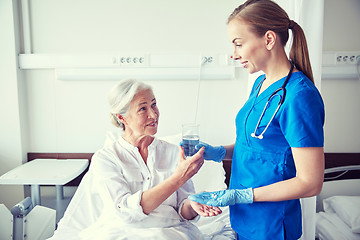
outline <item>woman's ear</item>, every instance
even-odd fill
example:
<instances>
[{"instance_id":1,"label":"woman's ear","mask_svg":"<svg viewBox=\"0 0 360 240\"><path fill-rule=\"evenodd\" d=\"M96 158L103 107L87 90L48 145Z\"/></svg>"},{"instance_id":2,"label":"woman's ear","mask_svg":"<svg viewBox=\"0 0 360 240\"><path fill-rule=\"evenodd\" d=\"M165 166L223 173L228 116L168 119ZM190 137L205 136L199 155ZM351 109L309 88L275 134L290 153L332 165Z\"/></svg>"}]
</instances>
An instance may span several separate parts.
<instances>
[{"instance_id":1,"label":"woman's ear","mask_svg":"<svg viewBox=\"0 0 360 240\"><path fill-rule=\"evenodd\" d=\"M274 47L277 40L277 36L275 32L270 30L265 33L266 48L269 50L270 50Z\"/></svg>"},{"instance_id":2,"label":"woman's ear","mask_svg":"<svg viewBox=\"0 0 360 240\"><path fill-rule=\"evenodd\" d=\"M126 120L125 119L121 114L117 113L118 114L115 114L119 121L125 125L126 124Z\"/></svg>"}]
</instances>

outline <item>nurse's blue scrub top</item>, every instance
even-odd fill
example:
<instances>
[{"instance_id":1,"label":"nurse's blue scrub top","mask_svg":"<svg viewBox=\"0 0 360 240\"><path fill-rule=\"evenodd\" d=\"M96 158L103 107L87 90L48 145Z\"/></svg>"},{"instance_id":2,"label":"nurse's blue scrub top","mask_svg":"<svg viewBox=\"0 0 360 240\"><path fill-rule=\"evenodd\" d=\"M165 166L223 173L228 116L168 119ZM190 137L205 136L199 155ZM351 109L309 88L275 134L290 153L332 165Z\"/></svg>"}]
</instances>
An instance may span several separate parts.
<instances>
[{"instance_id":1,"label":"nurse's blue scrub top","mask_svg":"<svg viewBox=\"0 0 360 240\"><path fill-rule=\"evenodd\" d=\"M230 183L230 189L255 188L292 178L296 176L296 170L292 154L291 147L297 148L302 147L323 147L324 140L323 127L325 115L323 102L320 94L314 84L301 72L294 72L287 83L285 100L261 139L250 137L254 131L266 103L271 94L277 89L281 87L286 77L279 80L270 86L258 96L260 86L256 88L266 76L260 76L254 83L249 99L239 111L236 118L236 139L232 164L232 171ZM279 202L256 202L252 204L237 204L230 207L231 226L238 234L240 238L261 240L262 239L297 239L301 237L302 229L301 209L299 199ZM256 132L257 137L263 131L274 113L279 101L278 95L271 100Z\"/></svg>"}]
</instances>

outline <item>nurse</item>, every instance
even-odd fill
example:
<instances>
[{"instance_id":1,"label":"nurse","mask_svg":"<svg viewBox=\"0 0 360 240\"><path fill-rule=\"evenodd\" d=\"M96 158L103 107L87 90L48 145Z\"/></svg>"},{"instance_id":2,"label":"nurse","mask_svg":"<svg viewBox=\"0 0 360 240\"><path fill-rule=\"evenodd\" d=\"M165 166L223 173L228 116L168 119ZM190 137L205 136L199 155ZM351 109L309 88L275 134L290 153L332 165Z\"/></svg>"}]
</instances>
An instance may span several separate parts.
<instances>
[{"instance_id":1,"label":"nurse","mask_svg":"<svg viewBox=\"0 0 360 240\"><path fill-rule=\"evenodd\" d=\"M188 198L197 202L214 206L230 206L230 216L232 228L236 231L238 239L299 239L302 234L301 210L299 198L315 196L321 191L324 171L323 128L325 115L323 101L314 83L305 36L301 27L288 17L287 13L273 1L265 0L248 0L233 11L228 20L228 32L230 40L234 47L234 58L240 62L249 73L264 72L255 82L248 100L240 110L235 118L236 130L236 142L228 146L213 146L203 143L196 147L205 146L204 159L220 162L225 158L232 158L232 174L228 190L193 195ZM289 31L292 31L293 39L289 60L284 49L289 37Z\"/></svg>"}]
</instances>

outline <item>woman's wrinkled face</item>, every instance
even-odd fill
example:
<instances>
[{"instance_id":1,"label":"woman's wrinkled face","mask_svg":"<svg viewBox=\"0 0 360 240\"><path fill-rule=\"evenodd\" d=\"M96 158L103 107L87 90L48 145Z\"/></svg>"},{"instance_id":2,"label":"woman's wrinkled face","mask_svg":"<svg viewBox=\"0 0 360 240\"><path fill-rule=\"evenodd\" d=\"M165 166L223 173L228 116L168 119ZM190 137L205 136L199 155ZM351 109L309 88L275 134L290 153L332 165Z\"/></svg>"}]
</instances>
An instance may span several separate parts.
<instances>
[{"instance_id":1,"label":"woman's wrinkled face","mask_svg":"<svg viewBox=\"0 0 360 240\"><path fill-rule=\"evenodd\" d=\"M129 134L136 137L140 137L146 135L152 135L156 134L158 125L159 115L159 111L156 104L156 100L152 90L148 89L144 90L138 92L134 97L131 103L128 111L125 117L123 117L125 122L125 133Z\"/></svg>"},{"instance_id":2,"label":"woman's wrinkled face","mask_svg":"<svg viewBox=\"0 0 360 240\"><path fill-rule=\"evenodd\" d=\"M234 47L234 54L233 58L241 63L243 67L247 69L249 73L254 73L258 71L263 69L265 63L267 51L266 46L266 42L265 37L259 37L253 33L250 29L250 25L246 22L238 18L235 18L228 23L228 32L230 40Z\"/></svg>"}]
</instances>

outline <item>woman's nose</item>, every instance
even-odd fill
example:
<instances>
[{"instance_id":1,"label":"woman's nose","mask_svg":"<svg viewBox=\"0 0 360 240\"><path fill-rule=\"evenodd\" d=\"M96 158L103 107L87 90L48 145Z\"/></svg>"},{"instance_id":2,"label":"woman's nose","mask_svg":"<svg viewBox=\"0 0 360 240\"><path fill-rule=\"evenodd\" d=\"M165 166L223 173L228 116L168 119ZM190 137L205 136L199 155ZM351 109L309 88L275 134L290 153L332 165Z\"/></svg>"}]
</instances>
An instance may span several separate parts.
<instances>
[{"instance_id":1,"label":"woman's nose","mask_svg":"<svg viewBox=\"0 0 360 240\"><path fill-rule=\"evenodd\" d=\"M151 118L156 119L158 115L157 111L155 109L151 109L149 113L149 118Z\"/></svg>"},{"instance_id":2,"label":"woman's nose","mask_svg":"<svg viewBox=\"0 0 360 240\"><path fill-rule=\"evenodd\" d=\"M236 51L234 51L233 56L232 55L233 60L239 60L241 58L239 54L238 55Z\"/></svg>"},{"instance_id":3,"label":"woman's nose","mask_svg":"<svg viewBox=\"0 0 360 240\"><path fill-rule=\"evenodd\" d=\"M234 61L235 60L239 60L241 57L239 53L239 51L237 47L234 47L233 56L232 55Z\"/></svg>"}]
</instances>

